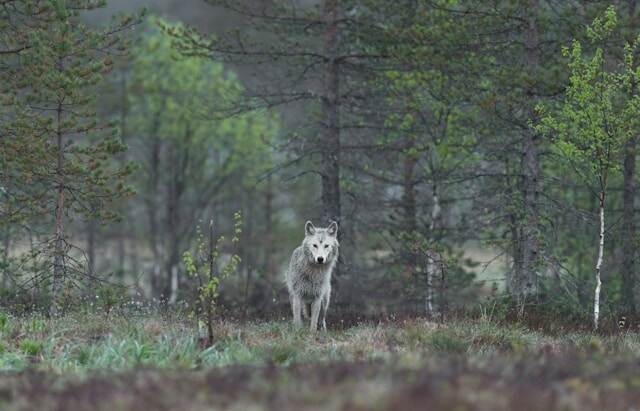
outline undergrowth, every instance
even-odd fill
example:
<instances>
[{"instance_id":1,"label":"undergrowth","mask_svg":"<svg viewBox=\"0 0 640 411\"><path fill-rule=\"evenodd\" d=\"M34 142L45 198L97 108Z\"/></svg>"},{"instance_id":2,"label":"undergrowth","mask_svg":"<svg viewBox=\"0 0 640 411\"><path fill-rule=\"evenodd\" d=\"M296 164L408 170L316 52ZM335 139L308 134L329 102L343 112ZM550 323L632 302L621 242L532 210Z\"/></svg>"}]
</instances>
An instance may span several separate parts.
<instances>
[{"instance_id":1,"label":"undergrowth","mask_svg":"<svg viewBox=\"0 0 640 411\"><path fill-rule=\"evenodd\" d=\"M497 355L527 355L533 353L580 353L640 357L640 334L630 331L608 337L587 332L569 332L562 335L541 333L515 324L502 325L486 320L466 321L438 324L420 319L409 320L393 323L365 323L345 329L311 335L305 330L297 329L287 322L248 322L218 321L214 329L214 345L208 346L192 322L176 313L147 313L143 315L105 315L101 313L75 313L59 318L48 318L37 315L18 317L0 313L0 371L35 369L66 373L82 373L92 370L125 370L137 368L190 369L221 367L232 365L261 365L272 364L280 366L311 362L394 360L410 362L435 355L460 356L486 358Z\"/></svg>"}]
</instances>

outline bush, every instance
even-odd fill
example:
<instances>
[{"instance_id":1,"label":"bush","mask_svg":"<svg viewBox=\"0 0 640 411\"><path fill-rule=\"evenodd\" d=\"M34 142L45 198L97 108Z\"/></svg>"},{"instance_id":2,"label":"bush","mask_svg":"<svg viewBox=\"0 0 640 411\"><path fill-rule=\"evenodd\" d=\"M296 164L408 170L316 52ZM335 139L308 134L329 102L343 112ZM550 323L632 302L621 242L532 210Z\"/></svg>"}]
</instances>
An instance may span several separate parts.
<instances>
[{"instance_id":1,"label":"bush","mask_svg":"<svg viewBox=\"0 0 640 411\"><path fill-rule=\"evenodd\" d=\"M220 248L225 239L222 235L215 240L213 220L211 220L209 226L209 234L206 240L201 228L197 226L196 252L187 251L183 253L183 260L188 276L195 279L198 284L196 301L192 304L198 327L202 321L207 329L207 346L214 345L214 313L218 296L218 288L221 280L227 277L236 270L241 258L236 254L232 254L226 263L220 269ZM241 215L238 211L234 216L235 221L234 228L234 233L231 241L234 245L238 245L242 222Z\"/></svg>"}]
</instances>

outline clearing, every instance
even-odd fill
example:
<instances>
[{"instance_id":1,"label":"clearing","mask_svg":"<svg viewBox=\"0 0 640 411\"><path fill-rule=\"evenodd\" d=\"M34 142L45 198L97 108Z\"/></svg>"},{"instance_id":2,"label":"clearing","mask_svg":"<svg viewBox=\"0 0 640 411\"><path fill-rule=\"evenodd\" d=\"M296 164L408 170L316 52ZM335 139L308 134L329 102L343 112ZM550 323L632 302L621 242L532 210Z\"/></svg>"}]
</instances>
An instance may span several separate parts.
<instances>
[{"instance_id":1,"label":"clearing","mask_svg":"<svg viewBox=\"0 0 640 411\"><path fill-rule=\"evenodd\" d=\"M177 314L151 313L109 316L87 313L52 319L37 316L0 318L1 351L0 356L0 409L5 410L212 410L416 410L431 409L454 410L631 410L640 405L640 334L628 331L609 336L580 332L546 334L513 325L501 325L488 321L459 321L442 325L418 319L394 323L364 324L313 336L284 322L245 323L222 321L216 327L217 343L204 348L191 322Z\"/></svg>"}]
</instances>

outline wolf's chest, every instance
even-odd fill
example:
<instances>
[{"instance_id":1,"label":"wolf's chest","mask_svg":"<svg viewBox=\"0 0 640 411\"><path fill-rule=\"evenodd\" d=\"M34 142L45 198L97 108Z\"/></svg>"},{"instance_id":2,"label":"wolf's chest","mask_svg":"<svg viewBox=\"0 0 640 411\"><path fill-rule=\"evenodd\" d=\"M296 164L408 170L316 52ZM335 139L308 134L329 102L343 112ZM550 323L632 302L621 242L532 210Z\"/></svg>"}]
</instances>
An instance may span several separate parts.
<instances>
[{"instance_id":1,"label":"wolf's chest","mask_svg":"<svg viewBox=\"0 0 640 411\"><path fill-rule=\"evenodd\" d=\"M307 296L319 296L327 286L329 280L330 272L326 271L310 271L301 273L294 282L294 288L297 289L300 294Z\"/></svg>"}]
</instances>

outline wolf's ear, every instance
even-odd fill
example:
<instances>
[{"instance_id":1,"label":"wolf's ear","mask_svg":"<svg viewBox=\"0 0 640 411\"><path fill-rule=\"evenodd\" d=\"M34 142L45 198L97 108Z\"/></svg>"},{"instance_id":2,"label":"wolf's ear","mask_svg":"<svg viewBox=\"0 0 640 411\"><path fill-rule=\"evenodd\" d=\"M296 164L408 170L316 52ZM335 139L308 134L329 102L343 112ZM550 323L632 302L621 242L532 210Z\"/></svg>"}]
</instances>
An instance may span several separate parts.
<instances>
[{"instance_id":1,"label":"wolf's ear","mask_svg":"<svg viewBox=\"0 0 640 411\"><path fill-rule=\"evenodd\" d=\"M338 229L338 224L334 221L332 221L329 226L327 230L328 234L332 236L336 236Z\"/></svg>"},{"instance_id":2,"label":"wolf's ear","mask_svg":"<svg viewBox=\"0 0 640 411\"><path fill-rule=\"evenodd\" d=\"M305 224L305 235L314 235L316 230L315 227L311 221L307 221Z\"/></svg>"}]
</instances>

